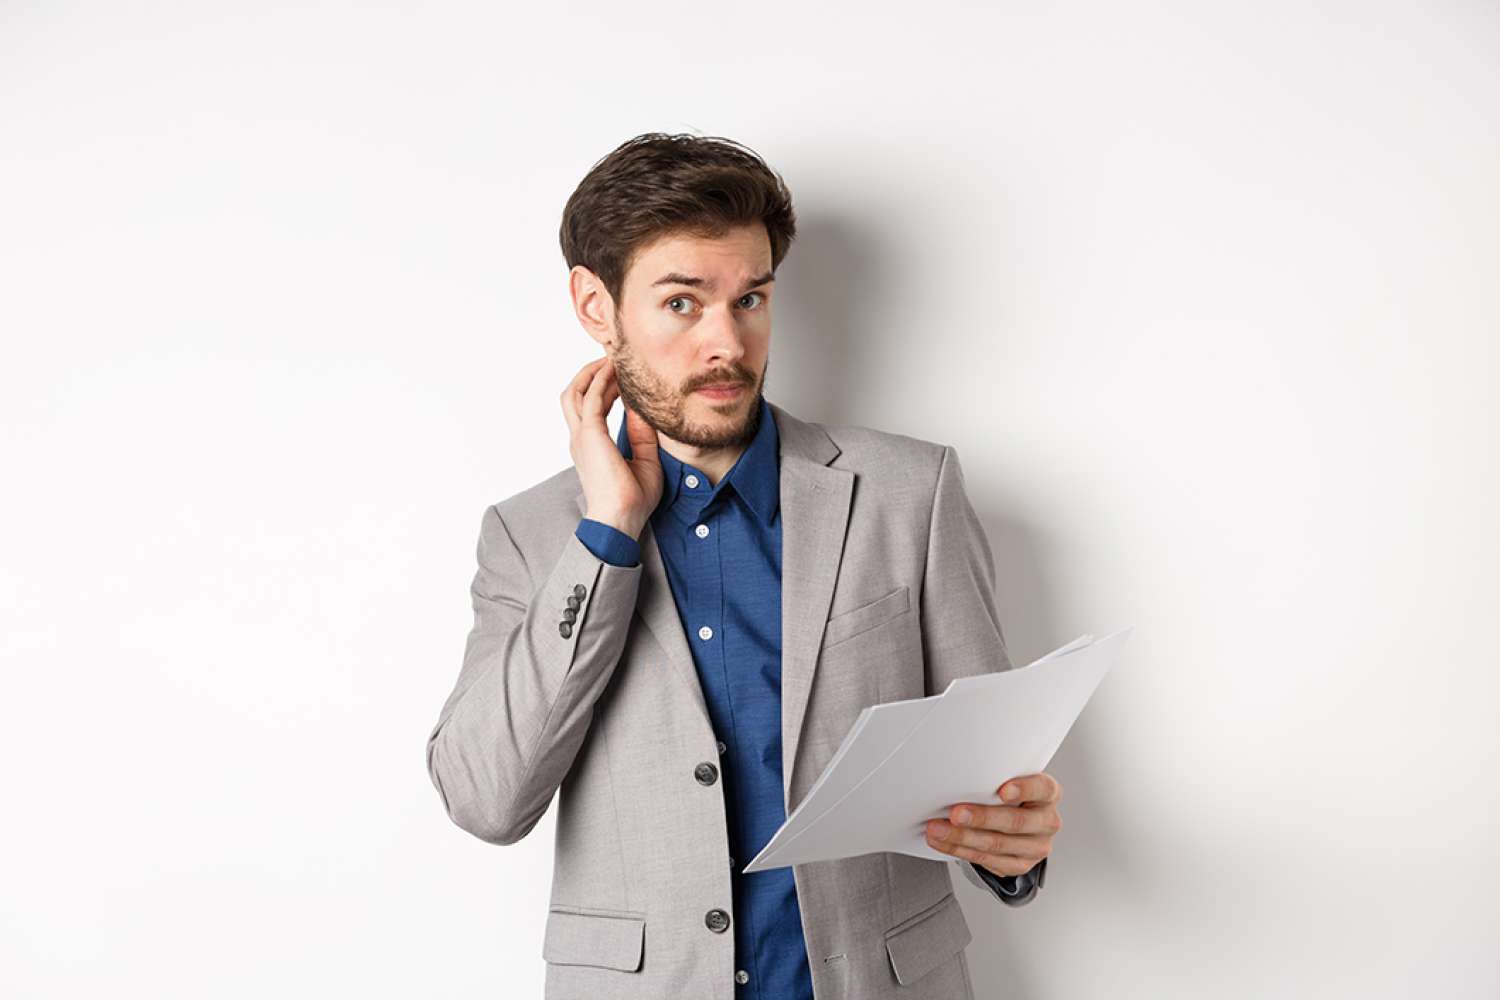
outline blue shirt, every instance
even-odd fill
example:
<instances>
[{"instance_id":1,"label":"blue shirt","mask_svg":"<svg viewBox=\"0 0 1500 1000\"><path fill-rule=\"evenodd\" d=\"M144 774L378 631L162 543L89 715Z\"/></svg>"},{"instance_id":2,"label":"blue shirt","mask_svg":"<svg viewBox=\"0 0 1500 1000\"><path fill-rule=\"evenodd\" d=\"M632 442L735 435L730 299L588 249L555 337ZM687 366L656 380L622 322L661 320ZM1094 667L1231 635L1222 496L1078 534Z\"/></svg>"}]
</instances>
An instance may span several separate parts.
<instances>
[{"instance_id":1,"label":"blue shirt","mask_svg":"<svg viewBox=\"0 0 1500 1000\"><path fill-rule=\"evenodd\" d=\"M650 519L721 750L720 777L724 783L733 894L736 970L749 974L735 995L746 1000L812 1000L813 992L792 867L787 866L746 874L737 868L760 852L785 819L781 731L781 546L779 437L769 405L762 396L756 434L717 486L700 470L658 448L664 476L663 494ZM575 535L601 560L630 567L639 563L639 541L609 525L584 517ZM632 454L623 419L616 440L627 461ZM1017 892L1014 878L1002 881L1006 896ZM999 877L975 865L993 886Z\"/></svg>"}]
</instances>

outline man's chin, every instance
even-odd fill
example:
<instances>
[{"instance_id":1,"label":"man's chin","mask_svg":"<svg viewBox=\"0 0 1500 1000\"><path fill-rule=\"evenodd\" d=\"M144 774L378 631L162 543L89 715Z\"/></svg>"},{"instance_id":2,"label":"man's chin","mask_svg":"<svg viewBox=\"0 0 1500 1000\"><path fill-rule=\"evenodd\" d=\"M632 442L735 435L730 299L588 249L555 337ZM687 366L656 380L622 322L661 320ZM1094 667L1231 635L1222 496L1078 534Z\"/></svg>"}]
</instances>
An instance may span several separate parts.
<instances>
[{"instance_id":1,"label":"man's chin","mask_svg":"<svg viewBox=\"0 0 1500 1000\"><path fill-rule=\"evenodd\" d=\"M754 390L742 391L735 399L722 402L714 401L697 392L688 394L697 404L687 406L684 412L690 425L696 425L714 439L712 444L705 442L705 447L723 447L746 442L750 436L750 423L754 415L754 410L749 408L758 397Z\"/></svg>"}]
</instances>

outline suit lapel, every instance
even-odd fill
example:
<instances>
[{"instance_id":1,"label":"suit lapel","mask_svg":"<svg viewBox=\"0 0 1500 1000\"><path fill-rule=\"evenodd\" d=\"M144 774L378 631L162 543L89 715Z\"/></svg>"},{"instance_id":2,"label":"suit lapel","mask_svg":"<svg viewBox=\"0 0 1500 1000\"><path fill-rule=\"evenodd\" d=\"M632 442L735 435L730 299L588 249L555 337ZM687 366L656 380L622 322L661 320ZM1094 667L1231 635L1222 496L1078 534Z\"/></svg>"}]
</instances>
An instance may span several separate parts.
<instances>
[{"instance_id":1,"label":"suit lapel","mask_svg":"<svg viewBox=\"0 0 1500 1000\"><path fill-rule=\"evenodd\" d=\"M789 815L793 769L847 529L854 479L853 472L828 467L840 449L819 426L797 419L774 403L769 403L780 443L780 513L782 533L781 605L782 615L781 713L784 804ZM711 728L702 689L651 524L647 523L640 537L643 574L635 610L663 648L672 669ZM580 515L587 509L581 489L575 498Z\"/></svg>"},{"instance_id":2,"label":"suit lapel","mask_svg":"<svg viewBox=\"0 0 1500 1000\"><path fill-rule=\"evenodd\" d=\"M782 663L781 676L782 756L785 808L788 816L794 807L790 790L809 697L845 539L852 496L854 473L828 466L840 450L821 428L796 419L771 403L781 438L780 511L782 527Z\"/></svg>"}]
</instances>

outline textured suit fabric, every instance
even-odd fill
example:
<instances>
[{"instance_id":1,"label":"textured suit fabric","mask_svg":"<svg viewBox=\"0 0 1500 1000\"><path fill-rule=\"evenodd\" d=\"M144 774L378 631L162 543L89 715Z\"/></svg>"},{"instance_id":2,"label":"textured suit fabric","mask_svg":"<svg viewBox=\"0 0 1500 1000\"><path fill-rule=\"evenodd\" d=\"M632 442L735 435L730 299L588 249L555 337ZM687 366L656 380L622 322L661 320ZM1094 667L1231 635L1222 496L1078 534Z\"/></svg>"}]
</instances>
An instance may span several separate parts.
<instances>
[{"instance_id":1,"label":"textured suit fabric","mask_svg":"<svg viewBox=\"0 0 1500 1000\"><path fill-rule=\"evenodd\" d=\"M615 565L596 554L575 534L585 503L572 467L484 511L471 592L475 615L459 676L427 741L428 771L453 822L489 843L510 844L525 836L557 795L556 859L544 946L547 997L735 996L735 939L729 929L735 885L729 862L731 810L723 782L705 783L694 776L718 758L714 724L652 521L641 534L638 565ZM994 558L964 491L959 459L951 447L867 428L807 423L768 403L780 444L782 809L793 810L865 705L941 692L952 678L1011 667L994 607ZM885 852L792 867L810 976L817 997L973 997L963 948L971 938L944 862ZM968 863L954 861L974 884L998 894Z\"/></svg>"}]
</instances>

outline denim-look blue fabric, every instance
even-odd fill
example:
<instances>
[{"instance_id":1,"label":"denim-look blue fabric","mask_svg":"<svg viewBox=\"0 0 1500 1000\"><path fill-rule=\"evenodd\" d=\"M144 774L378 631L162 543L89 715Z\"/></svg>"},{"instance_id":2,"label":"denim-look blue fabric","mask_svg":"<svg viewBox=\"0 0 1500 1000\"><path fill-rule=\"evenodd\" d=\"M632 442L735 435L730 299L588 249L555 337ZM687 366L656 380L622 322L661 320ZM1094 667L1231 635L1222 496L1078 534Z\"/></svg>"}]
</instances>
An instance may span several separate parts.
<instances>
[{"instance_id":1,"label":"denim-look blue fabric","mask_svg":"<svg viewBox=\"0 0 1500 1000\"><path fill-rule=\"evenodd\" d=\"M650 520L693 657L713 727L722 746L720 769L725 792L733 886L736 967L749 975L736 989L737 997L756 1000L812 1000L813 994L792 868L783 867L747 874L736 869L759 852L785 820L781 731L781 547L779 438L769 405L761 398L757 433L717 486L703 472L659 448L665 488ZM603 522L583 518L575 534L600 560L631 567L639 562L639 541ZM1031 889L1027 876L1001 878L975 864L974 868L1000 893L1011 897ZM623 419L616 440L627 461L632 454Z\"/></svg>"}]
</instances>

